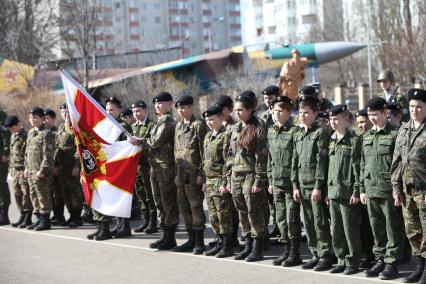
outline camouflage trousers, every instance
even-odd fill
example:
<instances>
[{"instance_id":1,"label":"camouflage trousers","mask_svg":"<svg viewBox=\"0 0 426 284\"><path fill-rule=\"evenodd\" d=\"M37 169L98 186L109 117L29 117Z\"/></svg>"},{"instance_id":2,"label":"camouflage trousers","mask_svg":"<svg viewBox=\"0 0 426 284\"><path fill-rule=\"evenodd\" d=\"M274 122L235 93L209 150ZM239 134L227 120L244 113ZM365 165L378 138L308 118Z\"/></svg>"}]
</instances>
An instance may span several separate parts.
<instances>
[{"instance_id":1,"label":"camouflage trousers","mask_svg":"<svg viewBox=\"0 0 426 284\"><path fill-rule=\"evenodd\" d=\"M107 222L109 223L111 219L111 217L103 214L99 212L94 209L92 209L93 216L93 220L96 222L98 222L102 223Z\"/></svg>"},{"instance_id":2,"label":"camouflage trousers","mask_svg":"<svg viewBox=\"0 0 426 284\"><path fill-rule=\"evenodd\" d=\"M338 259L337 265L347 266L351 265L357 267L359 264L361 257L360 225L361 220L360 215L361 205L350 205L349 200L343 199L330 199L331 231L334 251Z\"/></svg>"},{"instance_id":3,"label":"camouflage trousers","mask_svg":"<svg viewBox=\"0 0 426 284\"><path fill-rule=\"evenodd\" d=\"M360 233L361 245L362 253L366 256L372 255L373 253L374 237L372 231L368 214L367 206L362 204L360 204L361 220L360 229Z\"/></svg>"},{"instance_id":4,"label":"camouflage trousers","mask_svg":"<svg viewBox=\"0 0 426 284\"><path fill-rule=\"evenodd\" d=\"M10 204L10 193L7 181L8 170L8 166L5 164L0 164L0 207L7 206L11 205Z\"/></svg>"},{"instance_id":5,"label":"camouflage trousers","mask_svg":"<svg viewBox=\"0 0 426 284\"><path fill-rule=\"evenodd\" d=\"M60 183L63 181L57 176L54 176L51 180L52 196L52 202L53 210L62 210L62 213L65 205L63 196L61 190L60 186L61 187Z\"/></svg>"},{"instance_id":6,"label":"camouflage trousers","mask_svg":"<svg viewBox=\"0 0 426 284\"><path fill-rule=\"evenodd\" d=\"M152 191L150 176L150 169L149 165L139 165L135 181L135 192L137 196L141 202L141 210L148 210L152 214L156 214L156 208Z\"/></svg>"},{"instance_id":7,"label":"camouflage trousers","mask_svg":"<svg viewBox=\"0 0 426 284\"><path fill-rule=\"evenodd\" d=\"M266 206L265 187L259 193L251 193L251 189L254 184L255 177L254 173L237 173L233 172L231 179L231 191L234 204L239 213L240 222L243 236L246 237L253 236L251 237L261 239L265 237L266 230L265 217L265 211L264 206Z\"/></svg>"},{"instance_id":8,"label":"camouflage trousers","mask_svg":"<svg viewBox=\"0 0 426 284\"><path fill-rule=\"evenodd\" d=\"M28 173L28 181L30 192L31 203L32 203L34 209L34 213L39 213L43 215L51 212L53 207L52 203L51 182L51 177L36 178L35 173Z\"/></svg>"},{"instance_id":9,"label":"camouflage trousers","mask_svg":"<svg viewBox=\"0 0 426 284\"><path fill-rule=\"evenodd\" d=\"M322 259L330 258L332 254L331 245L331 237L329 221L329 212L324 201L326 196L323 194L319 202L312 202L312 188L302 188L300 197L303 210L303 217L306 234L308 241L308 245L310 250L313 255Z\"/></svg>"},{"instance_id":10,"label":"camouflage trousers","mask_svg":"<svg viewBox=\"0 0 426 284\"><path fill-rule=\"evenodd\" d=\"M198 172L190 169L184 169L180 168L177 172L177 176L179 177L180 183L176 185L177 189L177 199L180 212L182 215L186 225L187 229L198 230L205 230L205 225L206 219L203 208L203 204L204 194L202 190L202 186L196 184L197 173Z\"/></svg>"},{"instance_id":11,"label":"camouflage trousers","mask_svg":"<svg viewBox=\"0 0 426 284\"><path fill-rule=\"evenodd\" d=\"M279 240L281 243L288 244L292 240L299 240L301 236L301 230L300 207L300 203L294 201L292 194L292 189L284 187L273 185L273 196L276 214L276 222L280 231L281 236Z\"/></svg>"},{"instance_id":12,"label":"camouflage trousers","mask_svg":"<svg viewBox=\"0 0 426 284\"><path fill-rule=\"evenodd\" d=\"M420 192L412 190L412 188L407 188L405 195L405 199L403 208L403 212L405 227L406 234L412 248L414 255L421 256L426 259L426 214L425 193Z\"/></svg>"},{"instance_id":13,"label":"camouflage trousers","mask_svg":"<svg viewBox=\"0 0 426 284\"><path fill-rule=\"evenodd\" d=\"M60 195L62 200L69 212L74 211L81 211L83 206L82 194L81 193L82 189L80 185L79 178L71 175L72 169L67 169L69 170L63 169L65 170L60 171L59 175L54 177L54 184L55 186L54 191L54 195ZM54 209L56 204L54 203Z\"/></svg>"},{"instance_id":14,"label":"camouflage trousers","mask_svg":"<svg viewBox=\"0 0 426 284\"><path fill-rule=\"evenodd\" d=\"M151 169L150 176L154 199L158 212L158 216L160 219L160 225L163 226L172 227L177 225L179 221L179 212L177 202L177 192L176 187L174 183L174 165L151 165Z\"/></svg>"},{"instance_id":15,"label":"camouflage trousers","mask_svg":"<svg viewBox=\"0 0 426 284\"><path fill-rule=\"evenodd\" d=\"M221 183L221 178L206 178L206 200L208 208L210 222L215 233L217 234L230 235L232 232L233 227L232 212L232 203L233 205L232 195L229 193L221 194L219 190Z\"/></svg>"},{"instance_id":16,"label":"camouflage trousers","mask_svg":"<svg viewBox=\"0 0 426 284\"><path fill-rule=\"evenodd\" d=\"M393 198L376 198L367 198L367 207L374 238L373 252L377 258L383 258L384 262L390 264L396 262L401 258L403 249L403 240L404 230L401 218L398 216L396 208L395 209Z\"/></svg>"},{"instance_id":17,"label":"camouflage trousers","mask_svg":"<svg viewBox=\"0 0 426 284\"><path fill-rule=\"evenodd\" d=\"M30 212L34 209L31 203L29 186L27 180L23 175L24 171L25 170L20 170L12 169L10 173L11 173L12 181L12 187L17 207L20 212Z\"/></svg>"}]
</instances>

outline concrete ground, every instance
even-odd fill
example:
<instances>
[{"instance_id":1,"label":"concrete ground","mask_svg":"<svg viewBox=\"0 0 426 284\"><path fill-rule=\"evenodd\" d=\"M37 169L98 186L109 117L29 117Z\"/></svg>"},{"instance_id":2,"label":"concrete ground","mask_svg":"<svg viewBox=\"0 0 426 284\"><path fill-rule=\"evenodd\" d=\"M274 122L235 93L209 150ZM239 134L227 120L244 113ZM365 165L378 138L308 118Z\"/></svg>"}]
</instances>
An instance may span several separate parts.
<instances>
[{"instance_id":1,"label":"concrete ground","mask_svg":"<svg viewBox=\"0 0 426 284\"><path fill-rule=\"evenodd\" d=\"M110 240L100 242L87 240L85 236L94 230L94 225L86 225L75 229L56 227L49 231L37 232L5 226L0 227L0 283L159 283L293 283L342 283L349 284L374 282L391 283L402 283L402 278L392 281L385 281L375 278L366 278L363 272L350 276L331 274L327 272L304 271L299 267L292 268L276 267L272 265L272 260L280 254L281 248L277 245L272 246L270 250L264 252L265 260L254 263L248 263L244 261L236 261L231 258L219 259L214 257L196 256L189 253L177 253L169 251L157 251L149 248L149 243L157 239L159 235L134 234L131 238ZM405 276L414 268L412 263L400 267L401 277ZM182 226L177 234L178 244L185 241L186 234ZM18 218L18 211L12 206L10 214L12 223ZM301 254L304 259L311 258L304 243ZM212 239L213 233L209 227L206 231L206 243ZM132 222L133 227L137 226L137 222Z\"/></svg>"}]
</instances>

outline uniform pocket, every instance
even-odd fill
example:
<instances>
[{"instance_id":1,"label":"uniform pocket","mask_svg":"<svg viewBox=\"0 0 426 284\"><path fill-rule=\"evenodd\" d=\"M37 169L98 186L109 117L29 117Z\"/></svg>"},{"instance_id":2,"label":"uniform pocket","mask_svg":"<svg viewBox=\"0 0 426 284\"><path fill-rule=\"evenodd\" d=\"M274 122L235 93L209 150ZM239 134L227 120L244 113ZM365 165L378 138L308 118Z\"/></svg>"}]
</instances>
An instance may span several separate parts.
<instances>
[{"instance_id":1,"label":"uniform pocket","mask_svg":"<svg viewBox=\"0 0 426 284\"><path fill-rule=\"evenodd\" d=\"M392 140L385 139L387 140L380 140L378 144L378 146L377 153L380 155L392 155L393 150L392 148L392 144L393 146Z\"/></svg>"}]
</instances>

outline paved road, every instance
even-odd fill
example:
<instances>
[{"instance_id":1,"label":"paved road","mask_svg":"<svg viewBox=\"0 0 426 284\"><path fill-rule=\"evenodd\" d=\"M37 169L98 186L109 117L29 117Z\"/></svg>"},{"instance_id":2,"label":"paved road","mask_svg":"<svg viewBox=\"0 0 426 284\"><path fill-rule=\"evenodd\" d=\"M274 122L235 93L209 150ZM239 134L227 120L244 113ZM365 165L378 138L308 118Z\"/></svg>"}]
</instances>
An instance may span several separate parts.
<instances>
[{"instance_id":1,"label":"paved road","mask_svg":"<svg viewBox=\"0 0 426 284\"><path fill-rule=\"evenodd\" d=\"M400 283L401 279L394 281L386 281L365 278L363 272L353 276L335 275L325 272L302 271L299 267L293 268L273 267L271 262L280 252L279 246L273 246L271 250L265 252L265 260L257 263L249 263L227 259L217 259L213 257L197 256L187 253L161 252L149 249L148 244L159 236L151 236L143 234L137 234L130 238L99 242L86 240L85 236L95 228L89 224L77 229L65 229L57 227L49 231L37 232L5 226L0 227L0 283L105 283L238 283L325 283L329 284L345 282L345 284L374 282L391 283ZM179 244L185 240L185 233L182 229L177 234ZM406 275L413 264L401 267L402 276ZM17 218L16 208L12 208L11 217L13 221ZM310 257L305 246L302 253L304 258ZM209 228L207 241L211 240L212 233Z\"/></svg>"}]
</instances>

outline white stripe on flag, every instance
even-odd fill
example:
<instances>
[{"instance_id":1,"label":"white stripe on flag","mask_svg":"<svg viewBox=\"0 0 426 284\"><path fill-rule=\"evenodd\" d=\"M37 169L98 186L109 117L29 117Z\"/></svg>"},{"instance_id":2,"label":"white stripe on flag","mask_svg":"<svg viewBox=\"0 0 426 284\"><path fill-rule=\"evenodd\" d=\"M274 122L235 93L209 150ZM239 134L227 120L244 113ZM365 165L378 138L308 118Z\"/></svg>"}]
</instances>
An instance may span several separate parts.
<instances>
[{"instance_id":1,"label":"white stripe on flag","mask_svg":"<svg viewBox=\"0 0 426 284\"><path fill-rule=\"evenodd\" d=\"M110 216L115 216L120 217L129 218L131 213L132 195L128 192L119 189L115 187L106 181L99 181L97 189L93 191L92 202L92 208L101 213Z\"/></svg>"},{"instance_id":2,"label":"white stripe on flag","mask_svg":"<svg viewBox=\"0 0 426 284\"><path fill-rule=\"evenodd\" d=\"M140 153L140 148L141 147L132 145L128 140L124 140L126 141L119 141L114 143L110 145L106 145L102 144L102 149L106 155L107 161L111 162L124 159L130 157L135 156L139 151Z\"/></svg>"}]
</instances>

